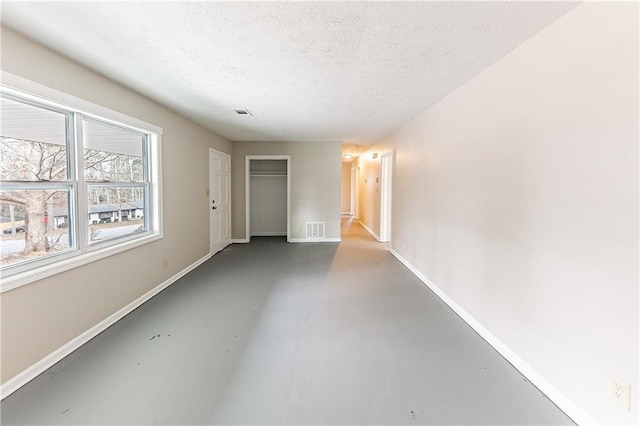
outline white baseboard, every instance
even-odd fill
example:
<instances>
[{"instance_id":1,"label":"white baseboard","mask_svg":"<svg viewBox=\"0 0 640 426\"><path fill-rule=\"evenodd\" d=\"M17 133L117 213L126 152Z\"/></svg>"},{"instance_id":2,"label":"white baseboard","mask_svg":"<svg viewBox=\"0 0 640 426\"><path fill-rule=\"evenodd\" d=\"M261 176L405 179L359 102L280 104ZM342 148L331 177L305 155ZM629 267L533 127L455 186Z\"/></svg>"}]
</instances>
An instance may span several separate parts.
<instances>
[{"instance_id":1,"label":"white baseboard","mask_svg":"<svg viewBox=\"0 0 640 426\"><path fill-rule=\"evenodd\" d=\"M351 216L351 213L349 212L341 212L341 215L346 216Z\"/></svg>"},{"instance_id":2,"label":"white baseboard","mask_svg":"<svg viewBox=\"0 0 640 426\"><path fill-rule=\"evenodd\" d=\"M0 393L1 399L4 399L36 377L83 345L160 292L206 261L211 257L211 253L207 255L175 274L165 281L141 296L99 323L95 325L23 371L0 386Z\"/></svg>"},{"instance_id":3,"label":"white baseboard","mask_svg":"<svg viewBox=\"0 0 640 426\"><path fill-rule=\"evenodd\" d=\"M360 220L357 220L358 223L370 234L379 242L380 242L380 238L376 233Z\"/></svg>"},{"instance_id":4,"label":"white baseboard","mask_svg":"<svg viewBox=\"0 0 640 426\"><path fill-rule=\"evenodd\" d=\"M253 233L253 231L251 237L260 237L265 236L269 237L274 236L282 236L286 237L287 235L286 231L282 232L257 232Z\"/></svg>"},{"instance_id":5,"label":"white baseboard","mask_svg":"<svg viewBox=\"0 0 640 426\"><path fill-rule=\"evenodd\" d=\"M341 238L291 238L287 241L293 243L300 243L319 242L333 242L333 243L342 241Z\"/></svg>"},{"instance_id":6,"label":"white baseboard","mask_svg":"<svg viewBox=\"0 0 640 426\"><path fill-rule=\"evenodd\" d=\"M472 328L499 353L575 422L580 425L595 425L598 423L569 399L532 367L464 309L398 253L394 250L390 249L391 254L401 262Z\"/></svg>"},{"instance_id":7,"label":"white baseboard","mask_svg":"<svg viewBox=\"0 0 640 426\"><path fill-rule=\"evenodd\" d=\"M249 243L250 241L251 240L244 238L246 239L231 239L231 243L234 244L240 244Z\"/></svg>"}]
</instances>

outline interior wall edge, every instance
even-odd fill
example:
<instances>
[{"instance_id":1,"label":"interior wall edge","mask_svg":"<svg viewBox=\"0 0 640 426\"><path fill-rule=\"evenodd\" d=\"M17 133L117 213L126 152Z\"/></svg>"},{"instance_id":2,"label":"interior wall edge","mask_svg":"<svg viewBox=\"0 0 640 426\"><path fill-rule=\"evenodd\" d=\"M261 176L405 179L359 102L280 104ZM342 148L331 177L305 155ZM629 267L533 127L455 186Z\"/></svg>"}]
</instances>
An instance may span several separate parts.
<instances>
[{"instance_id":1,"label":"interior wall edge","mask_svg":"<svg viewBox=\"0 0 640 426\"><path fill-rule=\"evenodd\" d=\"M356 222L360 224L367 232L379 242L380 241L380 237L368 226L361 220L356 220Z\"/></svg>"},{"instance_id":2,"label":"interior wall edge","mask_svg":"<svg viewBox=\"0 0 640 426\"><path fill-rule=\"evenodd\" d=\"M0 399L4 399L9 396L67 356L123 318L137 308L171 285L212 257L209 253L187 267L172 276L119 310L84 332L43 358L20 373L0 385Z\"/></svg>"},{"instance_id":3,"label":"interior wall edge","mask_svg":"<svg viewBox=\"0 0 640 426\"><path fill-rule=\"evenodd\" d=\"M532 383L566 414L574 421L580 425L593 425L598 424L595 420L575 404L547 380L530 365L463 308L396 251L390 248L390 253L412 272L418 279L449 307L515 368Z\"/></svg>"}]
</instances>

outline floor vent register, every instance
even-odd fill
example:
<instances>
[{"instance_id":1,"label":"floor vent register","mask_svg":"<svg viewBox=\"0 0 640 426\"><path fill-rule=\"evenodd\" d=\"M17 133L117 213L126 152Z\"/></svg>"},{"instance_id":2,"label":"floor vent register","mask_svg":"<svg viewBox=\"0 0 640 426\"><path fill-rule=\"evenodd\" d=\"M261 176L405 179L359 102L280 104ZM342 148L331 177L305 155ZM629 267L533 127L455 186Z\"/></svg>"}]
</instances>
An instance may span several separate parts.
<instances>
[{"instance_id":1,"label":"floor vent register","mask_svg":"<svg viewBox=\"0 0 640 426\"><path fill-rule=\"evenodd\" d=\"M306 222L306 239L320 239L325 238L325 222Z\"/></svg>"}]
</instances>

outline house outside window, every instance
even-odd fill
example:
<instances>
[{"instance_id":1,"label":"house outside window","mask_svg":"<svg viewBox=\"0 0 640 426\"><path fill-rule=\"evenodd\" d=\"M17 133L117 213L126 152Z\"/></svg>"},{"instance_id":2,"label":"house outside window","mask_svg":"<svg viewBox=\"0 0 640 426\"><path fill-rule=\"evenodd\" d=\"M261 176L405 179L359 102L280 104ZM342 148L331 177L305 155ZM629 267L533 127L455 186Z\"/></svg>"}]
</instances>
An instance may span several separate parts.
<instances>
[{"instance_id":1,"label":"house outside window","mask_svg":"<svg viewBox=\"0 0 640 426\"><path fill-rule=\"evenodd\" d=\"M55 264L76 258L91 257L98 258L161 237L160 186L160 139L161 129L97 106L104 116L68 104L58 103L2 85L0 89L0 230L0 272L5 282L7 277L21 277L20 282L28 282L30 273L46 267L56 274ZM78 102L90 108L93 104Z\"/></svg>"}]
</instances>

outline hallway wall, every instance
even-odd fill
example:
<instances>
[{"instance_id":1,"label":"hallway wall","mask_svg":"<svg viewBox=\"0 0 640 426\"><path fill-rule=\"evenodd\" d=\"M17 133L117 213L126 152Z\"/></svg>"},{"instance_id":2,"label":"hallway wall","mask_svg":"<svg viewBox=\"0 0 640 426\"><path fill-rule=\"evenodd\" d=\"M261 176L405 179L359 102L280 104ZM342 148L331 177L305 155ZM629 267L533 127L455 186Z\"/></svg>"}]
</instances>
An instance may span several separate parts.
<instances>
[{"instance_id":1,"label":"hallway wall","mask_svg":"<svg viewBox=\"0 0 640 426\"><path fill-rule=\"evenodd\" d=\"M208 184L208 147L231 153L231 142L152 101L6 28L1 29L1 65L3 70L111 109L148 122L163 128L162 150L164 238L160 240L126 251L6 292L1 295L1 308L2 383L6 381L100 322L209 253L209 233L201 231L209 229ZM163 269L162 262L165 258L169 260L168 268Z\"/></svg>"},{"instance_id":2,"label":"hallway wall","mask_svg":"<svg viewBox=\"0 0 640 426\"><path fill-rule=\"evenodd\" d=\"M372 148L369 153L397 149L394 189L392 248L498 339L547 383L557 392L556 399L575 416L603 423L638 423L639 382L638 167L639 114L638 101L638 3L583 3ZM375 198L379 196L369 181L380 165L364 156L360 164L369 180L363 200L364 222L379 233ZM632 412L625 411L612 400L610 389L613 374L632 385Z\"/></svg>"},{"instance_id":3,"label":"hallway wall","mask_svg":"<svg viewBox=\"0 0 640 426\"><path fill-rule=\"evenodd\" d=\"M360 200L356 201L360 203L360 222L375 238L379 240L380 232L381 205L380 185L381 171L381 160L379 148L385 148L380 143L365 154L358 157L356 165L360 171L359 187ZM377 158L372 158L372 153L378 153Z\"/></svg>"},{"instance_id":4,"label":"hallway wall","mask_svg":"<svg viewBox=\"0 0 640 426\"><path fill-rule=\"evenodd\" d=\"M341 213L349 213L351 208L351 162L342 162L341 187Z\"/></svg>"}]
</instances>

